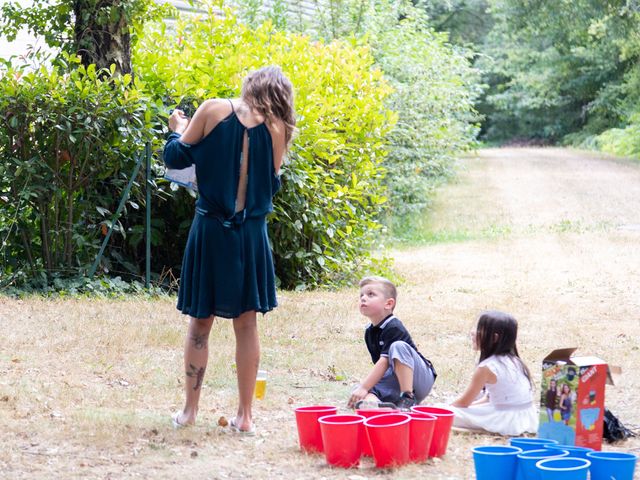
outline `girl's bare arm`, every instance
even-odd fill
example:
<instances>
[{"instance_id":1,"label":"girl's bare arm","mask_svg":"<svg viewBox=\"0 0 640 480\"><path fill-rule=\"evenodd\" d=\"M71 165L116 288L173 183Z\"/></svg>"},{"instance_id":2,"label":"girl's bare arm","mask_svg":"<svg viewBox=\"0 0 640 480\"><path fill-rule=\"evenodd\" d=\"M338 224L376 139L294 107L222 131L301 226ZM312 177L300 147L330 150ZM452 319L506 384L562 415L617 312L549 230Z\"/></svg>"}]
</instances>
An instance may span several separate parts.
<instances>
[{"instance_id":1,"label":"girl's bare arm","mask_svg":"<svg viewBox=\"0 0 640 480\"><path fill-rule=\"evenodd\" d=\"M477 367L473 375L471 381L465 392L451 404L452 406L465 408L471 405L478 396L486 384L491 384L496 383L497 379L488 367Z\"/></svg>"}]
</instances>

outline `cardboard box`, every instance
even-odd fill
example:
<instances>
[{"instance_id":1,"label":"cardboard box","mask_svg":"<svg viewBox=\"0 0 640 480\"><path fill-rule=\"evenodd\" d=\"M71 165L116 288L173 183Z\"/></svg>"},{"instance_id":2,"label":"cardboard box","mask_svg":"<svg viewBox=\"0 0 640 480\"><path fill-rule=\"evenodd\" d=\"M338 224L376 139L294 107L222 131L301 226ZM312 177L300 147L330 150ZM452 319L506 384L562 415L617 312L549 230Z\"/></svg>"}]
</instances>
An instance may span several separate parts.
<instances>
[{"instance_id":1,"label":"cardboard box","mask_svg":"<svg viewBox=\"0 0 640 480\"><path fill-rule=\"evenodd\" d=\"M565 348L552 351L543 361L542 370L540 423L538 437L555 439L561 444L589 447L600 451L602 442L605 389L605 383L613 384L606 362L594 356L571 356L577 348Z\"/></svg>"}]
</instances>

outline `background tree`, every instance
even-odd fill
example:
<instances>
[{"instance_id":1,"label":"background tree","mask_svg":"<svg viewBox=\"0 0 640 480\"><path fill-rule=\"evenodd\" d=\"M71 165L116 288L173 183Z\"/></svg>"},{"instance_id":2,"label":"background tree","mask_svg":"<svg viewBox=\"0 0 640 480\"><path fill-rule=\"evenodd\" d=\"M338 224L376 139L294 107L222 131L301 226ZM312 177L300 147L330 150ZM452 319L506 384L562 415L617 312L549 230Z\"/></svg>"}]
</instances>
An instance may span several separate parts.
<instances>
[{"instance_id":1,"label":"background tree","mask_svg":"<svg viewBox=\"0 0 640 480\"><path fill-rule=\"evenodd\" d=\"M466 46L473 46L482 45L494 22L493 16L489 14L489 0L434 0L428 2L418 3L417 8L423 8L429 20L429 24L436 32L447 32L451 42L457 45Z\"/></svg>"},{"instance_id":2,"label":"background tree","mask_svg":"<svg viewBox=\"0 0 640 480\"><path fill-rule=\"evenodd\" d=\"M436 0L419 5L427 12L432 26L438 31L449 31L451 42L474 50L475 65L481 72L483 82L488 88L475 105L484 118L481 136L489 141L534 140L550 143L560 142L599 148L612 152L629 155L639 151L637 131L640 78L638 63L640 30L639 6L635 0L553 2L544 0Z\"/></svg>"},{"instance_id":3,"label":"background tree","mask_svg":"<svg viewBox=\"0 0 640 480\"><path fill-rule=\"evenodd\" d=\"M161 9L151 0L59 0L52 3L44 2L36 2L32 5L24 6L14 0L1 5L2 23L0 23L0 34L12 41L21 28L26 28L35 35L43 38L50 47L80 56L85 67L94 63L98 69L109 68L111 64L115 64L117 73L132 73L131 47L143 22L160 14Z\"/></svg>"},{"instance_id":4,"label":"background tree","mask_svg":"<svg viewBox=\"0 0 640 480\"><path fill-rule=\"evenodd\" d=\"M549 2L534 0L492 0L491 10L495 23L483 46L484 55L477 64L486 74L491 87L486 99L488 121L485 127L488 136L493 138L524 137L537 137L556 141L572 133L594 134L621 123L621 111L616 107L621 98L625 73L635 59L620 57L625 39L635 20L635 15L626 8L626 1L596 2L589 0L579 0L572 2Z\"/></svg>"}]
</instances>

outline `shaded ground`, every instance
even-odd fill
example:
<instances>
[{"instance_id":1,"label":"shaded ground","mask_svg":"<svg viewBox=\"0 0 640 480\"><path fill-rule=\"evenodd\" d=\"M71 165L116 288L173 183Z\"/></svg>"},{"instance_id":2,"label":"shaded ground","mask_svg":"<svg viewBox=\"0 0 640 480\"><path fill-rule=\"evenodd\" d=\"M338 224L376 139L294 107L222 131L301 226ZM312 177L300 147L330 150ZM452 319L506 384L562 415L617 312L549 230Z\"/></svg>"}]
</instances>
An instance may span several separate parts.
<instances>
[{"instance_id":1,"label":"shaded ground","mask_svg":"<svg viewBox=\"0 0 640 480\"><path fill-rule=\"evenodd\" d=\"M216 426L219 416L231 416L234 406L233 348L231 325L223 320L215 326L209 345L212 353L204 386L199 427L183 431L171 430L168 414L181 406L181 347L185 324L170 301L18 300L0 298L0 320L3 327L0 350L0 468L6 478L175 478L186 475L201 478L388 478L473 479L470 447L486 443L505 443L505 439L489 435L453 434L446 458L390 472L378 472L369 461L349 472L327 469L321 457L299 454L292 408L316 402L344 405L350 385L369 370L367 355L361 339L365 321L357 314L355 289L334 293L281 294L281 306L260 323L263 345L262 367L271 372L265 399L256 403L258 436L241 439ZM468 343L468 333L480 309L493 308L508 310L521 321L519 348L539 383L539 360L554 347L577 346L580 353L597 355L624 369L616 387L607 387L607 406L627 424L639 425L640 342L640 167L630 163L562 149L502 149L482 151L477 158L466 159L458 182L444 188L436 201L436 212L429 227L436 244L394 252L398 271L403 276L397 314L408 326L421 350L433 360L441 374L429 402L446 401L464 388L474 365L474 354ZM612 448L640 452L640 441L632 440Z\"/></svg>"}]
</instances>

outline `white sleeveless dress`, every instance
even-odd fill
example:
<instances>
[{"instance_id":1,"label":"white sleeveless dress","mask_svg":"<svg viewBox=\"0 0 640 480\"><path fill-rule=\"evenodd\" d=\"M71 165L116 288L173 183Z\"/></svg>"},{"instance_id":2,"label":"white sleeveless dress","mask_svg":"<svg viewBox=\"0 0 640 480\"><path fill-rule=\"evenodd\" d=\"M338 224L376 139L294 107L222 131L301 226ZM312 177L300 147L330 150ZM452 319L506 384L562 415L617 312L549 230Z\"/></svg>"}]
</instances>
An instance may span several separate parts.
<instances>
[{"instance_id":1,"label":"white sleeveless dress","mask_svg":"<svg viewBox=\"0 0 640 480\"><path fill-rule=\"evenodd\" d=\"M485 388L489 396L489 402L464 408L448 406L455 414L454 427L485 431L511 436L520 435L526 432L537 433L539 416L534 405L532 388L529 381L523 372L517 360L505 355L491 356L477 366L487 367L496 377L498 381L494 384L486 384Z\"/></svg>"}]
</instances>

